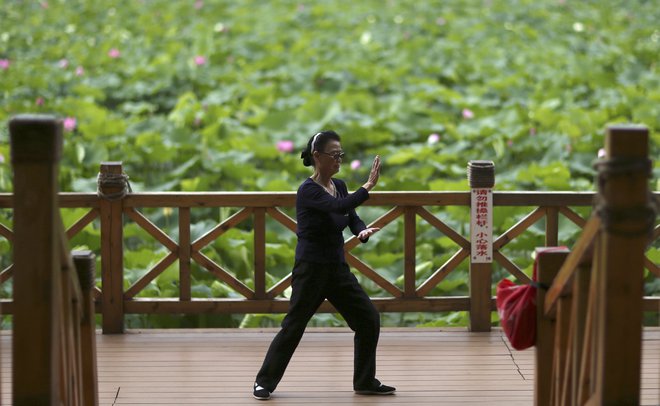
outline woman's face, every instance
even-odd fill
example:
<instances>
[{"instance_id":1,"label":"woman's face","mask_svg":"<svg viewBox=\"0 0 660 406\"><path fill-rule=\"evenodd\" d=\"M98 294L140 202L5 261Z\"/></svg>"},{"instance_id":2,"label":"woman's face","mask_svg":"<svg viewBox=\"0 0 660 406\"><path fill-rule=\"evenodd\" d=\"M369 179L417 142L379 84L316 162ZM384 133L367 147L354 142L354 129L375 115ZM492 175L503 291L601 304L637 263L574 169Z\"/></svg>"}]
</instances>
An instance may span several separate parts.
<instances>
[{"instance_id":1,"label":"woman's face","mask_svg":"<svg viewBox=\"0 0 660 406\"><path fill-rule=\"evenodd\" d=\"M335 140L329 140L326 144L322 151L318 151L315 153L317 160L316 159L318 172L328 172L333 175L339 172L343 157L343 151L340 142Z\"/></svg>"}]
</instances>

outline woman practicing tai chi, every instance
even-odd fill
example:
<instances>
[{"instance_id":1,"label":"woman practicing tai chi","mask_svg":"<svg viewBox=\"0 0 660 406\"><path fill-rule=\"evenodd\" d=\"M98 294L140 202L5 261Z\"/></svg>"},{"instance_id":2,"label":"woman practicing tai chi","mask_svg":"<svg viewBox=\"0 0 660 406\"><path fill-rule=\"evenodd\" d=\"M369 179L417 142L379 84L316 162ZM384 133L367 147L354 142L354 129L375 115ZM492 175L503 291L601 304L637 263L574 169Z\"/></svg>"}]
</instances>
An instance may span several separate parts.
<instances>
[{"instance_id":1,"label":"woman practicing tai chi","mask_svg":"<svg viewBox=\"0 0 660 406\"><path fill-rule=\"evenodd\" d=\"M343 230L347 227L364 243L380 228L368 228L355 212L356 208L369 198L369 192L378 182L381 164L379 156L375 156L369 177L365 184L350 195L343 180L331 178L339 171L344 154L341 148L339 135L333 131L323 131L312 136L301 156L304 166L314 166L314 174L305 180L298 189L296 201L297 233L298 239L292 276L292 291L289 310L281 325L281 329L272 341L255 381L253 391L254 397L261 400L268 399L279 383L291 358L301 339L308 322L326 298L343 317L354 332L354 365L353 386L355 393L367 395L388 395L395 393L395 388L381 384L375 377L376 369L376 351L380 328L379 314L351 271L345 260Z\"/></svg>"}]
</instances>

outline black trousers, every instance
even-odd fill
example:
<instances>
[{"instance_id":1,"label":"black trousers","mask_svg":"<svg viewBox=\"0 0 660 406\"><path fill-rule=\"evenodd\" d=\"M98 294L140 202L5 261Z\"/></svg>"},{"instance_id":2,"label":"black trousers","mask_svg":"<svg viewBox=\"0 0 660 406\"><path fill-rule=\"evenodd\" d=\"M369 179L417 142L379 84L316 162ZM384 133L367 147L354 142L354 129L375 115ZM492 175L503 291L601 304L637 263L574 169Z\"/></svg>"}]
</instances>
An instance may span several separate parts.
<instances>
[{"instance_id":1,"label":"black trousers","mask_svg":"<svg viewBox=\"0 0 660 406\"><path fill-rule=\"evenodd\" d=\"M351 273L347 264L318 264L300 261L296 263L292 272L292 292L289 310L281 325L281 329L270 345L261 368L256 377L256 383L272 392L276 389L294 352L300 341L308 322L325 299L329 301L345 319L348 325L354 332L354 370L353 383L354 389L371 389L376 383L375 375L376 365L376 350L380 329L380 321L379 314L353 274Z\"/></svg>"}]
</instances>

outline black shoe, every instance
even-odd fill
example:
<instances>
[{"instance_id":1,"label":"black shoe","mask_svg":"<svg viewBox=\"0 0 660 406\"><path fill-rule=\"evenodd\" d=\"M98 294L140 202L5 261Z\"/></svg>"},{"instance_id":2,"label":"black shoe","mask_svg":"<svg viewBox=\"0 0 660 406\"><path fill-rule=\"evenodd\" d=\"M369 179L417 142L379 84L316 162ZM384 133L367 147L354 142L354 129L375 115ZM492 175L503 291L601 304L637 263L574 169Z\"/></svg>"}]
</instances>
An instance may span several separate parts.
<instances>
[{"instance_id":1,"label":"black shoe","mask_svg":"<svg viewBox=\"0 0 660 406\"><path fill-rule=\"evenodd\" d=\"M377 381L376 385L372 388L368 389L355 389L355 393L361 395L390 395L395 393L396 388L389 386L383 384Z\"/></svg>"},{"instance_id":2,"label":"black shoe","mask_svg":"<svg viewBox=\"0 0 660 406\"><path fill-rule=\"evenodd\" d=\"M270 397L270 392L266 389L262 387L255 382L254 384L253 395L255 399L262 400L268 400Z\"/></svg>"}]
</instances>

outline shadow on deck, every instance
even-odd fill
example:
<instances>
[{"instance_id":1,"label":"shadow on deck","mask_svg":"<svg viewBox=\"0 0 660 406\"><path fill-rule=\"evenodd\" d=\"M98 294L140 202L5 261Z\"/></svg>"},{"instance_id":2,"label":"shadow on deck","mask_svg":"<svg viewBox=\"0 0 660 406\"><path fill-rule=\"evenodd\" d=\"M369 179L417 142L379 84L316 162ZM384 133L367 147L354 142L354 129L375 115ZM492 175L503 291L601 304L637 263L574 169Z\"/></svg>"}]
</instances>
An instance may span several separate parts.
<instances>
[{"instance_id":1,"label":"shadow on deck","mask_svg":"<svg viewBox=\"0 0 660 406\"><path fill-rule=\"evenodd\" d=\"M274 405L513 405L529 405L533 404L534 349L518 351L512 349L502 331L497 329L487 333L468 332L464 329L384 329L381 334L378 357L378 378L398 388L396 396L370 397L353 395L351 382L353 363L352 333L346 329L309 329L306 333L278 389L267 404ZM105 406L134 405L242 405L259 403L251 395L252 382L276 329L218 329L214 330L148 330L130 331L123 335L97 335L100 403ZM660 328L645 328L643 346L641 405L660 405ZM11 385L11 337L8 331L1 335L2 353L2 404L10 405Z\"/></svg>"}]
</instances>

